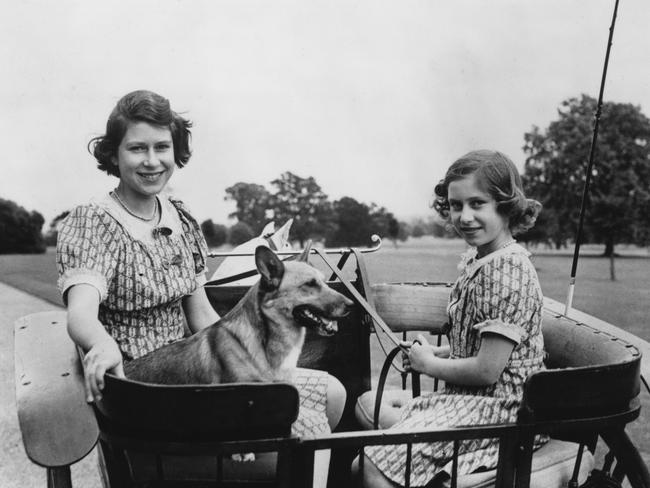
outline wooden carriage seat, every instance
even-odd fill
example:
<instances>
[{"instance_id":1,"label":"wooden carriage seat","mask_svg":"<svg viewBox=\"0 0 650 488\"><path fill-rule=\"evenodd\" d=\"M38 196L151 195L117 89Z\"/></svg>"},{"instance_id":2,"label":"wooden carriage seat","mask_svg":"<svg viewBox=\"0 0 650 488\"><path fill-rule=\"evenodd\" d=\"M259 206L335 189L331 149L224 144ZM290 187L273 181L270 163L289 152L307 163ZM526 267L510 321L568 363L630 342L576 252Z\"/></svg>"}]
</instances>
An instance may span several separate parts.
<instances>
[{"instance_id":1,"label":"wooden carriage seat","mask_svg":"<svg viewBox=\"0 0 650 488\"><path fill-rule=\"evenodd\" d=\"M178 480L197 486L197 480L216 480L223 474L223 479L271 480L277 475L290 476L287 454L297 440L290 435L291 425L298 414L298 392L292 384L259 384L175 386L151 385L107 376L103 399L92 407L85 402L83 375L76 347L67 335L65 310L33 314L19 319L15 325L16 396L19 421L26 453L33 462L47 469L48 487L71 487L70 466L88 454L100 440L99 456L104 486L119 487L145 483L149 486L179 486ZM254 468L249 463L232 462L229 455L233 453L280 452L280 456L260 454ZM223 462L218 461L218 454L223 454Z\"/></svg>"},{"instance_id":2,"label":"wooden carriage seat","mask_svg":"<svg viewBox=\"0 0 650 488\"><path fill-rule=\"evenodd\" d=\"M532 375L527 383L524 405L520 414L520 421L553 420L567 417L606 414L626 408L639 391L639 353L633 346L588 326L566 318L545 307L543 330L548 357L546 363L548 370ZM394 332L424 331L440 335L447 320L446 307L449 291L446 286L400 285L382 284L372 286L374 303L379 314ZM544 487L565 486L573 472L579 444L554 438L533 454L530 487ZM385 390L379 420L379 428L386 428L397 420L399 407L411 398L411 391ZM366 429L373 429L375 391L368 391L358 399L355 411L358 422ZM458 487L485 487L494 485L496 470L463 475L458 478ZM593 456L586 449L581 462L579 482L583 483L593 466ZM598 385L608 385L601 390Z\"/></svg>"},{"instance_id":3,"label":"wooden carriage seat","mask_svg":"<svg viewBox=\"0 0 650 488\"><path fill-rule=\"evenodd\" d=\"M290 435L291 425L298 415L298 393L294 385L279 383L270 384L248 383L213 385L155 385L120 379L107 375L103 399L96 403L95 412L100 430L100 451L111 486L128 486L132 483L148 482L152 486L161 481L179 483L201 480L271 480L276 476L275 462L284 462L295 440ZM279 457L258 454L255 464L231 461L231 453L276 452L280 453ZM278 476L290 474L286 471Z\"/></svg>"}]
</instances>

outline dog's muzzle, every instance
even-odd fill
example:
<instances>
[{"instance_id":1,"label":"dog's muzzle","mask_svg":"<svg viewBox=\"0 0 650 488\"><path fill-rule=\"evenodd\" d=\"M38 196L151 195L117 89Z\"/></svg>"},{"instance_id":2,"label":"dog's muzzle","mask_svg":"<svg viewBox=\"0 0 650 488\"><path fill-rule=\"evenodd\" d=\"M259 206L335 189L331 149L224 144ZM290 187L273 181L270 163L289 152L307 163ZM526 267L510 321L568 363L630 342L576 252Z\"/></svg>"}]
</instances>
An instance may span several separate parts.
<instances>
[{"instance_id":1,"label":"dog's muzzle","mask_svg":"<svg viewBox=\"0 0 650 488\"><path fill-rule=\"evenodd\" d=\"M336 320L326 317L322 311L310 305L302 305L295 308L293 312L294 318L298 324L307 327L316 329L319 335L328 336L335 334L338 330L338 324Z\"/></svg>"}]
</instances>

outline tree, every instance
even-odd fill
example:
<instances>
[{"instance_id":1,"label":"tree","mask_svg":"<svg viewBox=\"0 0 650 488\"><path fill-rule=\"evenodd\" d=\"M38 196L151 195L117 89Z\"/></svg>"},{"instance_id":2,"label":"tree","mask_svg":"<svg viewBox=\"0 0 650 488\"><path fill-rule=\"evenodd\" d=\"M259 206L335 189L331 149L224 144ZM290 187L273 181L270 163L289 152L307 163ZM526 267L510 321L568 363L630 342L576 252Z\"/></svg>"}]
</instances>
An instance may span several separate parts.
<instances>
[{"instance_id":1,"label":"tree","mask_svg":"<svg viewBox=\"0 0 650 488\"><path fill-rule=\"evenodd\" d=\"M236 246L245 242L251 239L257 235L251 228L248 224L240 221L230 227L229 232L228 241L231 245Z\"/></svg>"},{"instance_id":2,"label":"tree","mask_svg":"<svg viewBox=\"0 0 650 488\"><path fill-rule=\"evenodd\" d=\"M41 253L45 252L46 247L42 233L42 228L44 223L44 219L42 215L35 211L29 212L25 209L14 202L9 200L0 199L0 254L22 253L29 254Z\"/></svg>"},{"instance_id":3,"label":"tree","mask_svg":"<svg viewBox=\"0 0 650 488\"><path fill-rule=\"evenodd\" d=\"M397 248L397 241L405 241L408 237L408 227L406 223L398 221L395 217L390 214L391 216L388 221L387 231L387 235L389 239L393 242L394 247Z\"/></svg>"},{"instance_id":4,"label":"tree","mask_svg":"<svg viewBox=\"0 0 650 488\"><path fill-rule=\"evenodd\" d=\"M419 224L414 224L411 230L411 236L415 238L419 238L424 236L425 234L425 229Z\"/></svg>"},{"instance_id":5,"label":"tree","mask_svg":"<svg viewBox=\"0 0 650 488\"><path fill-rule=\"evenodd\" d=\"M431 232L434 237L441 238L457 237L457 235L445 222L441 220L433 220L431 224Z\"/></svg>"},{"instance_id":6,"label":"tree","mask_svg":"<svg viewBox=\"0 0 650 488\"><path fill-rule=\"evenodd\" d=\"M65 210L52 219L48 230L45 234L44 239L47 246L55 246L57 242L58 234L59 227L63 219L69 215L70 210Z\"/></svg>"},{"instance_id":7,"label":"tree","mask_svg":"<svg viewBox=\"0 0 650 488\"><path fill-rule=\"evenodd\" d=\"M270 207L270 200L271 196L267 189L261 185L250 183L239 182L225 190L226 192L225 201L230 200L236 202L236 211L229 214L229 218L236 218L240 222L246 223L253 231L255 235L259 234L262 230L264 226L269 220L268 215Z\"/></svg>"},{"instance_id":8,"label":"tree","mask_svg":"<svg viewBox=\"0 0 650 488\"><path fill-rule=\"evenodd\" d=\"M331 229L333 216L332 207L328 200L328 196L324 193L313 177L303 178L289 172L285 172L277 179L270 183L277 189L271 198L271 208L277 222L284 222L292 218L294 219L291 230L293 238L298 239L302 247L307 239L324 237Z\"/></svg>"},{"instance_id":9,"label":"tree","mask_svg":"<svg viewBox=\"0 0 650 488\"><path fill-rule=\"evenodd\" d=\"M201 223L201 228L204 236L209 247L217 247L221 246L226 243L228 235L228 231L226 227L220 224L215 224L210 218Z\"/></svg>"},{"instance_id":10,"label":"tree","mask_svg":"<svg viewBox=\"0 0 650 488\"><path fill-rule=\"evenodd\" d=\"M333 233L328 236L326 243L328 247L347 246L370 245L372 232L370 214L370 208L366 205L357 201L350 197L344 197L333 203L335 218L335 229Z\"/></svg>"},{"instance_id":11,"label":"tree","mask_svg":"<svg viewBox=\"0 0 650 488\"><path fill-rule=\"evenodd\" d=\"M452 226L436 213L432 212L426 219L420 217L412 220L411 223L411 237L418 238L426 235L430 235L437 238L457 238L458 234L454 230Z\"/></svg>"},{"instance_id":12,"label":"tree","mask_svg":"<svg viewBox=\"0 0 650 488\"><path fill-rule=\"evenodd\" d=\"M650 120L641 111L640 107L629 104L606 102L603 106L585 222L585 238L592 242L605 244L604 254L613 258L615 245L621 243L646 244L650 222ZM546 234L557 247L576 235L580 203L593 131L593 122L597 101L586 95L561 102L557 117L544 132L537 127L526 133L524 150L527 155L524 178L525 187L530 196L541 201L547 214Z\"/></svg>"},{"instance_id":13,"label":"tree","mask_svg":"<svg viewBox=\"0 0 650 488\"><path fill-rule=\"evenodd\" d=\"M373 234L376 234L382 237L386 237L392 241L395 247L397 247L397 240L404 241L408 236L406 229L406 224L400 222L395 218L394 214L388 211L384 208L371 203L369 209L369 213L371 221L370 226Z\"/></svg>"},{"instance_id":14,"label":"tree","mask_svg":"<svg viewBox=\"0 0 650 488\"><path fill-rule=\"evenodd\" d=\"M292 219L291 236L303 246L307 239L325 240L330 245L370 245L372 233L395 240L405 240L408 236L408 225L398 221L392 213L373 203L366 205L348 197L332 203L313 177L302 178L290 172L286 172L271 182L273 194L260 185L240 182L227 189L225 199L235 201L238 209L229 215L247 226L230 228L229 242L233 244L241 243L242 236L252 232L252 236L257 235L262 231L263 227L271 218L280 224Z\"/></svg>"},{"instance_id":15,"label":"tree","mask_svg":"<svg viewBox=\"0 0 650 488\"><path fill-rule=\"evenodd\" d=\"M388 230L387 234L390 239L396 244L397 239L400 237L400 223L395 217L391 217L388 222Z\"/></svg>"}]
</instances>

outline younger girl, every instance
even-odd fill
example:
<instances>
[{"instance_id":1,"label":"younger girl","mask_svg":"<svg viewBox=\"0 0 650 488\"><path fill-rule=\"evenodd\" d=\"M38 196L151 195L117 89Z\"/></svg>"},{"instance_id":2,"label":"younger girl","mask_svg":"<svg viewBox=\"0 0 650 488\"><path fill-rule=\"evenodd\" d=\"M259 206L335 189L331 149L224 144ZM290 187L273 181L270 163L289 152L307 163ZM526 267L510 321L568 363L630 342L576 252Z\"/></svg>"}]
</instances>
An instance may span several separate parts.
<instances>
[{"instance_id":1,"label":"younger girl","mask_svg":"<svg viewBox=\"0 0 650 488\"><path fill-rule=\"evenodd\" d=\"M412 344L404 362L406 367L445 381L445 388L439 393L427 394L409 401L402 409L399 421L392 427L403 430L511 422L515 421L526 377L543 366L544 351L541 331L542 295L535 269L529 260L527 251L516 243L513 236L532 227L542 205L525 197L517 169L509 158L496 151L481 150L468 153L452 164L443 180L436 186L434 207L473 249L461 257L460 275L452 289L447 309L449 318L448 347L430 346L422 335ZM367 487L404 485L406 450L405 445L368 447L363 477ZM451 441L413 445L411 486L424 486L440 471L449 471L453 447ZM462 441L458 461L458 474L470 473L480 468L491 469L497 465L498 441L492 438Z\"/></svg>"}]
</instances>

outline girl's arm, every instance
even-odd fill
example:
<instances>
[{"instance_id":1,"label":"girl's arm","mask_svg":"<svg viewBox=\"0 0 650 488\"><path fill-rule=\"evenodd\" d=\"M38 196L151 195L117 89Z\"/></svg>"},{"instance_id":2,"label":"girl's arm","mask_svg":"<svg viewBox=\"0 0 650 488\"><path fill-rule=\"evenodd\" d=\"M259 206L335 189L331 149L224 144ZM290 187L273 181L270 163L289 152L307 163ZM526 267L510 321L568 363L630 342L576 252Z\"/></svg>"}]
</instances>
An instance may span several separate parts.
<instances>
[{"instance_id":1,"label":"girl's arm","mask_svg":"<svg viewBox=\"0 0 650 488\"><path fill-rule=\"evenodd\" d=\"M107 332L98 319L100 297L96 288L87 284L78 284L71 287L67 292L67 330L72 340L86 352L83 362L86 393L88 402L101 399L101 391L104 387L104 373L108 371L119 376L124 377L121 353L117 344Z\"/></svg>"},{"instance_id":2,"label":"girl's arm","mask_svg":"<svg viewBox=\"0 0 650 488\"><path fill-rule=\"evenodd\" d=\"M199 286L192 294L185 297L182 302L184 311L187 319L190 330L195 333L202 329L211 325L219 320L219 316L210 303L204 288Z\"/></svg>"},{"instance_id":3,"label":"girl's arm","mask_svg":"<svg viewBox=\"0 0 650 488\"><path fill-rule=\"evenodd\" d=\"M414 342L409 351L408 356L411 369L453 384L472 386L485 386L493 384L497 381L503 371L516 344L502 336L496 334L484 333L481 338L481 344L477 356L465 358L448 359L431 354L431 347L422 334L418 335L418 340L421 344Z\"/></svg>"}]
</instances>

